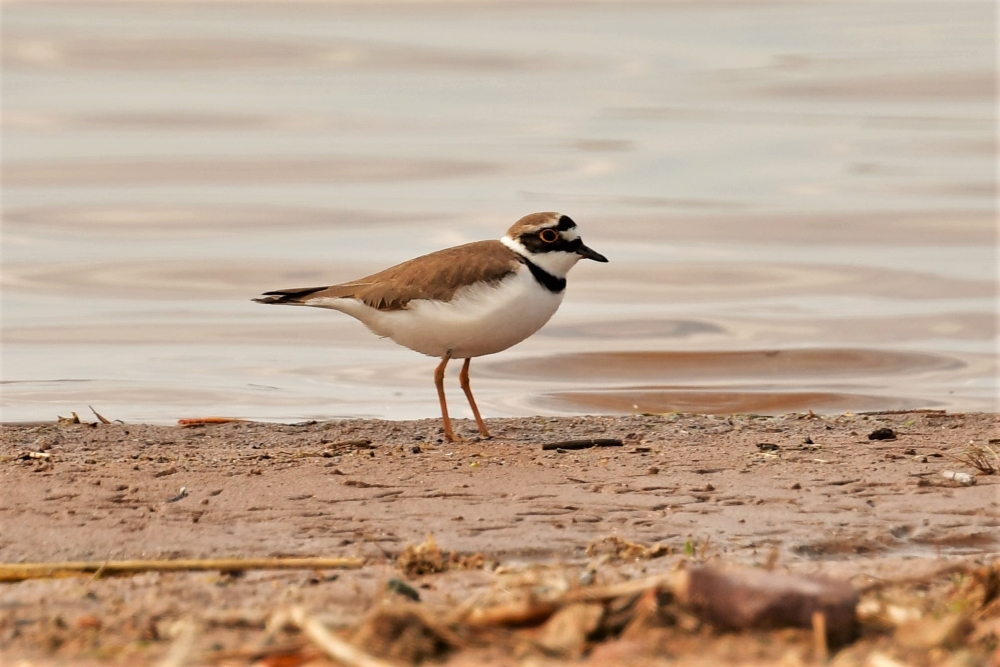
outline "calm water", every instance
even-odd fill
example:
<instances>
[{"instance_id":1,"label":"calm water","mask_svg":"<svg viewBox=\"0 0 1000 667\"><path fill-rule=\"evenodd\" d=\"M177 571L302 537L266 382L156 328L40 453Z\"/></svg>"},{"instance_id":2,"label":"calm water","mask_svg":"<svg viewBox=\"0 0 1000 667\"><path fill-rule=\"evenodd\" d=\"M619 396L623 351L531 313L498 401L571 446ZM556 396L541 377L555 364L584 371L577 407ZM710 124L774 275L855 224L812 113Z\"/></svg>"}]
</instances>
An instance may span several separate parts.
<instances>
[{"instance_id":1,"label":"calm water","mask_svg":"<svg viewBox=\"0 0 1000 667\"><path fill-rule=\"evenodd\" d=\"M997 410L997 322L995 6L991 3L500 6L78 4L3 4L2 420L36 420L94 407L111 419L162 421L210 414L288 420L360 415L405 418L437 415L431 360L376 338L348 317L329 311L264 307L249 301L263 290L344 281L447 245L497 236L526 212L557 209L577 219L588 243L612 260L575 268L563 307L543 332L507 352L473 362L473 383L486 416L573 412L852 410L916 407ZM448 385L455 414L468 415L454 378Z\"/></svg>"}]
</instances>

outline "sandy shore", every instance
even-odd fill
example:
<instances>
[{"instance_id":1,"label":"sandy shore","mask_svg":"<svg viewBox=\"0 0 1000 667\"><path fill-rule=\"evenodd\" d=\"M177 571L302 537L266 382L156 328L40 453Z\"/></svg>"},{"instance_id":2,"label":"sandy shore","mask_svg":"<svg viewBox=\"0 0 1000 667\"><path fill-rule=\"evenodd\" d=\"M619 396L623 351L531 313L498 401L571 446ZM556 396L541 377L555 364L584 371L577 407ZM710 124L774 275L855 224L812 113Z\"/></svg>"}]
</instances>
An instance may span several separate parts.
<instances>
[{"instance_id":1,"label":"sandy shore","mask_svg":"<svg viewBox=\"0 0 1000 667\"><path fill-rule=\"evenodd\" d=\"M0 617L0 642L12 657L154 660L170 646L163 623L196 614L233 612L261 615L292 602L357 618L383 597L387 578L401 576L394 558L432 533L440 547L462 554L482 554L487 567L410 578L429 604L453 604L494 585L498 564L504 572L556 567L575 572L589 569L610 582L672 569L680 561L700 560L750 565L775 564L786 570L849 577L855 583L924 572L950 562L990 563L998 551L998 476L988 476L959 461L972 444L982 446L1000 434L999 415L917 412L823 417L799 414L774 417L681 415L490 420L493 440L441 443L438 420L402 422L352 420L291 425L246 422L190 427L121 424L7 425L2 432L0 561L13 562L274 556L359 556L367 565L352 572L255 572L239 578L215 574L145 574L129 578L61 579L5 584ZM659 559L621 560L586 548L609 537L662 547ZM247 644L251 629L214 627L199 638L197 650L206 656ZM542 445L586 438L618 439L621 446L545 450ZM977 483L968 487L942 476L944 470L971 473ZM896 439L868 439L874 431L889 428ZM462 421L458 431L472 437L474 426Z\"/></svg>"}]
</instances>

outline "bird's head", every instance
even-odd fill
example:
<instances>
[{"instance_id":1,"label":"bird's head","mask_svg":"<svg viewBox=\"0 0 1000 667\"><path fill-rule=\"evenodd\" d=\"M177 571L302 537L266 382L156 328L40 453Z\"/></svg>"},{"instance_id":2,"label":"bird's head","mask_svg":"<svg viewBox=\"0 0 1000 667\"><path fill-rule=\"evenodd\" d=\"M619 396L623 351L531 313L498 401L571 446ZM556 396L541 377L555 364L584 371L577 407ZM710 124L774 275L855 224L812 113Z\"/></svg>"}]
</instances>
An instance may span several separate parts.
<instances>
[{"instance_id":1,"label":"bird's head","mask_svg":"<svg viewBox=\"0 0 1000 667\"><path fill-rule=\"evenodd\" d=\"M568 216L553 212L533 213L522 218L511 226L501 241L515 252L525 257L547 272L557 277L564 277L577 261L584 258L600 262L608 262L607 258L593 250L584 244L578 232L576 223Z\"/></svg>"}]
</instances>

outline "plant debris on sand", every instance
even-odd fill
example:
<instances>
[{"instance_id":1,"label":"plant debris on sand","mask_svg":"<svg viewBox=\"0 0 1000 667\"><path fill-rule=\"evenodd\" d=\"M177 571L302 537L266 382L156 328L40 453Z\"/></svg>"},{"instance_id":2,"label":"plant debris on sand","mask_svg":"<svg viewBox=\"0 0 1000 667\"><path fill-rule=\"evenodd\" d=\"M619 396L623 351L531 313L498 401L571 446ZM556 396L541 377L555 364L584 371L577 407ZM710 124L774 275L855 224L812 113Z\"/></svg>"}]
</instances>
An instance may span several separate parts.
<instances>
[{"instance_id":1,"label":"plant debris on sand","mask_svg":"<svg viewBox=\"0 0 1000 667\"><path fill-rule=\"evenodd\" d=\"M463 555L453 551L449 552L442 551L434 540L433 535L429 535L425 542L415 545L408 545L396 559L397 567L407 575L413 576L443 572L448 569L482 569L486 561L486 557L480 553L468 555Z\"/></svg>"},{"instance_id":2,"label":"plant debris on sand","mask_svg":"<svg viewBox=\"0 0 1000 667\"><path fill-rule=\"evenodd\" d=\"M682 415L494 420L495 441L438 445L437 422L344 421L285 425L205 419L181 428L110 422L6 426L0 434L0 465L5 491L0 509L0 588L0 644L4 664L330 665L721 665L952 666L1000 664L1000 562L997 557L998 475L988 473L998 416L921 412L877 415L696 416ZM622 447L542 450L540 443L617 438ZM892 429L896 439L868 440L878 428ZM973 477L971 486L942 472Z\"/></svg>"}]
</instances>

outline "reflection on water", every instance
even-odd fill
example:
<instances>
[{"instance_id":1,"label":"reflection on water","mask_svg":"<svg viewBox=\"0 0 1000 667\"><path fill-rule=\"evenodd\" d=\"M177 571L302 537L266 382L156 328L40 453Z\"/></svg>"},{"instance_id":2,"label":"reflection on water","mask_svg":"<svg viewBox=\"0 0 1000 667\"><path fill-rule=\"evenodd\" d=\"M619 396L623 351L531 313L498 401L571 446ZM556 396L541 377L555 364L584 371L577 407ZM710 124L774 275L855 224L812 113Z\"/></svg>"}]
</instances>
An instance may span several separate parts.
<instances>
[{"instance_id":1,"label":"reflection on water","mask_svg":"<svg viewBox=\"0 0 1000 667\"><path fill-rule=\"evenodd\" d=\"M765 389L754 391L691 390L664 388L655 390L615 390L603 392L562 392L545 396L542 403L549 408L597 413L656 414L675 412L718 414L776 414L813 411L820 413L846 411L862 406L871 411L925 408L930 404L925 400L830 392L769 391Z\"/></svg>"},{"instance_id":2,"label":"reflection on water","mask_svg":"<svg viewBox=\"0 0 1000 667\"><path fill-rule=\"evenodd\" d=\"M575 268L563 307L546 329L516 348L472 364L477 396L486 415L552 412L864 410L922 407L996 410L995 42L992 4L814 4L470 5L208 4L84 3L4 5L2 419L47 419L92 405L115 419L164 421L210 413L277 419L365 415L401 418L436 415L430 360L376 338L344 315L316 310L263 308L248 299L274 286L338 283L447 245L497 236L517 217L536 210L564 210L611 263Z\"/></svg>"},{"instance_id":3,"label":"reflection on water","mask_svg":"<svg viewBox=\"0 0 1000 667\"><path fill-rule=\"evenodd\" d=\"M677 352L623 352L566 354L540 358L526 358L490 366L490 374L578 382L628 380L633 382L676 381L763 381L859 378L870 376L896 376L935 372L952 371L962 368L964 364L952 358L930 354L850 349L809 349L719 352L711 351Z\"/></svg>"},{"instance_id":4,"label":"reflection on water","mask_svg":"<svg viewBox=\"0 0 1000 667\"><path fill-rule=\"evenodd\" d=\"M875 410L911 409L939 404L926 395L919 398L895 396L905 381L919 382L928 378L954 378L957 371L965 370L966 364L950 356L882 350L808 348L785 350L585 353L554 355L542 358L526 358L487 366L486 375L590 387L589 391L557 391L544 396L541 404L556 408L603 412L643 413L692 412L727 414L737 413L826 412L858 409ZM862 386L871 394L855 393ZM832 388L842 391L823 391Z\"/></svg>"}]
</instances>

